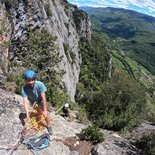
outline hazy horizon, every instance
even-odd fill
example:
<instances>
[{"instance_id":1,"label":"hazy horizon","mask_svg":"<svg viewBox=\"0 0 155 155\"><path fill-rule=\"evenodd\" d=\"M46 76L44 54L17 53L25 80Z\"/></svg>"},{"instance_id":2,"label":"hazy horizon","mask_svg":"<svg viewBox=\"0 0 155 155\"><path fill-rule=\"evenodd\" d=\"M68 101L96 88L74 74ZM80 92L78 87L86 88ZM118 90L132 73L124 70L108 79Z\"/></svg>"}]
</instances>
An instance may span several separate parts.
<instances>
[{"instance_id":1,"label":"hazy horizon","mask_svg":"<svg viewBox=\"0 0 155 155\"><path fill-rule=\"evenodd\" d=\"M99 7L105 7L122 8L132 10L145 14L155 17L155 0L68 0L68 2L69 2L78 6L78 7L82 6Z\"/></svg>"}]
</instances>

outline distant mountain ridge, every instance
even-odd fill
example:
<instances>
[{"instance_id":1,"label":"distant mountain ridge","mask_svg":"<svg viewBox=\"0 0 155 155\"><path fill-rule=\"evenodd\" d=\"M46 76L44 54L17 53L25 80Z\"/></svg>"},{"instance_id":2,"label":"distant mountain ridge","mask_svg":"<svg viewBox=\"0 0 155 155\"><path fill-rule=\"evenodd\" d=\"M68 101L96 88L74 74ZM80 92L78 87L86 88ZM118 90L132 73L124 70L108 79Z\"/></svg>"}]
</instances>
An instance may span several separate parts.
<instances>
[{"instance_id":1,"label":"distant mountain ridge","mask_svg":"<svg viewBox=\"0 0 155 155\"><path fill-rule=\"evenodd\" d=\"M92 30L100 34L105 34L109 36L116 44L114 45L115 49L117 44L121 50L125 51L125 54L130 58L134 60L139 64L146 68L154 74L155 74L155 22L155 18L135 11L122 9L122 8L93 8L87 7L89 8L80 8L86 11L89 15L92 23Z\"/></svg>"},{"instance_id":2,"label":"distant mountain ridge","mask_svg":"<svg viewBox=\"0 0 155 155\"><path fill-rule=\"evenodd\" d=\"M121 8L113 8L109 7L105 8L98 8L84 7L80 7L80 9L82 9L87 12L90 16L97 16L102 18L102 20L107 19L103 22L110 22L115 21L113 22L118 22L123 19L124 21L129 22L129 18L130 20L130 21L134 22L132 26L135 27L135 21L139 22L139 27L136 27L137 30L139 28L141 30L140 26L141 28L142 26L142 30L155 30L155 17L154 17L137 12L132 10L128 10ZM145 21L145 28L144 28L143 24ZM149 27L146 26L148 23L149 25Z\"/></svg>"},{"instance_id":3,"label":"distant mountain ridge","mask_svg":"<svg viewBox=\"0 0 155 155\"><path fill-rule=\"evenodd\" d=\"M94 10L95 11L96 9L97 13L100 9L102 12L103 9L109 11L113 12L116 11L116 12L119 11L126 13L130 13L129 12L137 17L149 19L147 20L150 21L155 22L155 17L141 13L133 10L121 8L106 7L105 8L101 7L93 7L85 6L81 6L78 8L87 12L90 10L91 11ZM94 13L95 12L92 13L93 15ZM92 12L88 12L90 13Z\"/></svg>"}]
</instances>

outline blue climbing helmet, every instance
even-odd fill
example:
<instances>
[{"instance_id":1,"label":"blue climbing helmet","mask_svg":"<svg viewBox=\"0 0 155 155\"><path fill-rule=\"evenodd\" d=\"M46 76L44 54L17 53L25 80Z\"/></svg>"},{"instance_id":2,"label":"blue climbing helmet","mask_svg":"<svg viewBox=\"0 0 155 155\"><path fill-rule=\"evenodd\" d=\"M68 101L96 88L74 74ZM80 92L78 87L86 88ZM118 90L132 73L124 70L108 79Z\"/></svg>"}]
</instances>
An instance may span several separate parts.
<instances>
[{"instance_id":1,"label":"blue climbing helmet","mask_svg":"<svg viewBox=\"0 0 155 155\"><path fill-rule=\"evenodd\" d=\"M35 79L36 78L36 74L35 71L31 70L27 70L25 73L24 77L26 78L24 79Z\"/></svg>"}]
</instances>

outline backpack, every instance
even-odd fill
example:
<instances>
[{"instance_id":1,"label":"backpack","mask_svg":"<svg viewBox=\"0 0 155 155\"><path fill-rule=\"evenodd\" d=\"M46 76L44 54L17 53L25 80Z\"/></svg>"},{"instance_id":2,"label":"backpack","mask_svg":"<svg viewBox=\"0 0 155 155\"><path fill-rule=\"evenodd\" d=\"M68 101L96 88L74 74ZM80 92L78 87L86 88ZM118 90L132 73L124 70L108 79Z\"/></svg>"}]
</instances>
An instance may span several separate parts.
<instances>
[{"instance_id":1,"label":"backpack","mask_svg":"<svg viewBox=\"0 0 155 155\"><path fill-rule=\"evenodd\" d=\"M44 148L48 147L49 143L49 135L46 133L42 135L37 138L33 138L28 140L27 143L28 148L36 151L40 150Z\"/></svg>"}]
</instances>

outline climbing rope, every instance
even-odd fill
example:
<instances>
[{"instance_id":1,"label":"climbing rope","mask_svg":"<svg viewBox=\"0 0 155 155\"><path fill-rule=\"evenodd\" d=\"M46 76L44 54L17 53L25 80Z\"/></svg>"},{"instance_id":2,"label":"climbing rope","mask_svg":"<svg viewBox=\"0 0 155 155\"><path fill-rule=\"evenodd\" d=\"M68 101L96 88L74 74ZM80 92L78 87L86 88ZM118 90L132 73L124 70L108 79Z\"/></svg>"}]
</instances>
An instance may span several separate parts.
<instances>
[{"instance_id":1,"label":"climbing rope","mask_svg":"<svg viewBox=\"0 0 155 155\"><path fill-rule=\"evenodd\" d=\"M9 153L8 151L7 155L12 155L12 153L16 150L19 145L23 143L23 141L27 140L28 139L26 135L27 134L31 136L36 134L38 132L42 130L46 127L46 123L45 116L42 114L38 113L38 111L37 110L33 110L30 114L30 122L28 126L27 125L25 129L25 126L24 129L18 134L16 142L13 145L9 146L11 145L5 146L0 146L0 149L9 149ZM33 151L32 152L33 154L37 154L38 155L38 153Z\"/></svg>"},{"instance_id":2,"label":"climbing rope","mask_svg":"<svg viewBox=\"0 0 155 155\"><path fill-rule=\"evenodd\" d=\"M46 123L45 116L42 114L40 114L35 110L31 112L30 115L30 120L31 118L30 123L30 128L34 128L36 131L37 132L45 128L46 127Z\"/></svg>"}]
</instances>

